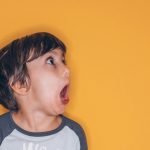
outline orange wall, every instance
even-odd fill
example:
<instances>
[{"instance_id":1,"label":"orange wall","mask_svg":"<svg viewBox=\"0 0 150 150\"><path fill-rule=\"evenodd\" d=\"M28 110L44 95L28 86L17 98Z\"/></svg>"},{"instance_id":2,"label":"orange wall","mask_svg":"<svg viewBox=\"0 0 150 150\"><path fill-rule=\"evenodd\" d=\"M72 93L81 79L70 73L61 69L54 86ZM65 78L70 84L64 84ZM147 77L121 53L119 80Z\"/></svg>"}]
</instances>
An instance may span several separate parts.
<instances>
[{"instance_id":1,"label":"orange wall","mask_svg":"<svg viewBox=\"0 0 150 150\"><path fill-rule=\"evenodd\" d=\"M46 31L51 32L62 39L66 44L68 48L67 60L68 64L71 69L71 81L72 85L70 92L71 102L66 111L67 115L80 122L86 131L89 145L89 150L150 150L150 144L150 88L150 0L85 0L61 0L57 1L47 0L0 0L0 48L8 42L20 36L30 33L40 31ZM1 106L0 113L6 112Z\"/></svg>"}]
</instances>

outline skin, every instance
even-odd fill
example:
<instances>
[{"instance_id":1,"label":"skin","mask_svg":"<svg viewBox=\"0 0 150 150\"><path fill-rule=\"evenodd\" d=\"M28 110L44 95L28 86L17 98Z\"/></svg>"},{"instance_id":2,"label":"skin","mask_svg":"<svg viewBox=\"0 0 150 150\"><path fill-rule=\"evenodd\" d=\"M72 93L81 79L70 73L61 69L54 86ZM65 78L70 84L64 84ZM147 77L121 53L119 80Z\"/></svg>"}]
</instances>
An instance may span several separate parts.
<instances>
[{"instance_id":1,"label":"skin","mask_svg":"<svg viewBox=\"0 0 150 150\"><path fill-rule=\"evenodd\" d=\"M65 111L66 105L61 102L60 93L60 92L65 85L69 83L70 71L64 62L65 60L65 55L61 50L57 48L52 51L48 52L47 53L28 63L27 62L27 67L31 81L30 89L28 90L24 87L19 86L19 83L12 86L17 102L19 106L19 111L14 113L13 114L12 116L15 123L25 130L33 132L40 132L49 131L54 129L58 127L61 123L61 117L58 115L61 114Z\"/></svg>"}]
</instances>

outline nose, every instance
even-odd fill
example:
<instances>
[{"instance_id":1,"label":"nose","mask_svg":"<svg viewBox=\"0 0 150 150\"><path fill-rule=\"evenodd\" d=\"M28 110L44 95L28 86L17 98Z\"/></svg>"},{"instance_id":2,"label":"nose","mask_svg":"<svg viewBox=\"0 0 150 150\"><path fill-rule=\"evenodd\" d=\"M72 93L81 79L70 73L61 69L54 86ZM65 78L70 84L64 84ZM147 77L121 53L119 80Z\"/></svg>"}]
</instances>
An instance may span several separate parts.
<instances>
[{"instance_id":1,"label":"nose","mask_svg":"<svg viewBox=\"0 0 150 150\"><path fill-rule=\"evenodd\" d=\"M66 66L64 66L63 75L64 78L69 78L70 76L70 69Z\"/></svg>"}]
</instances>

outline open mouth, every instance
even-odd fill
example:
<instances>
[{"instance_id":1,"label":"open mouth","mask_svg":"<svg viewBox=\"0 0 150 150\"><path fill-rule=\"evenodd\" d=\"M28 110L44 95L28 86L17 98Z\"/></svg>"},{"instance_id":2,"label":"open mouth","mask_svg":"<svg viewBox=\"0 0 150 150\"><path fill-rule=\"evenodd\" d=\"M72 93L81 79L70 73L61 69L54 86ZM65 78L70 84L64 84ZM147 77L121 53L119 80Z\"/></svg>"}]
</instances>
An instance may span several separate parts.
<instances>
[{"instance_id":1,"label":"open mouth","mask_svg":"<svg viewBox=\"0 0 150 150\"><path fill-rule=\"evenodd\" d=\"M63 104L67 104L69 101L68 93L69 85L65 85L61 91L60 94L61 101Z\"/></svg>"}]
</instances>

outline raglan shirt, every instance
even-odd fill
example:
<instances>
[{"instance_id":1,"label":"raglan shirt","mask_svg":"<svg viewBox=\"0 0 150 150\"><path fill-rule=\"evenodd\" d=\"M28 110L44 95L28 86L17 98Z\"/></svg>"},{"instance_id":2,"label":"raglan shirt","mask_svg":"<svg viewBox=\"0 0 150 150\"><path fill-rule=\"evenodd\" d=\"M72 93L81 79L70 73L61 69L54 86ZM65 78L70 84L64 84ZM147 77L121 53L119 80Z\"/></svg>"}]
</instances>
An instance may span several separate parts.
<instances>
[{"instance_id":1,"label":"raglan shirt","mask_svg":"<svg viewBox=\"0 0 150 150\"><path fill-rule=\"evenodd\" d=\"M12 111L10 111L0 116L0 150L88 150L88 148L85 133L82 127L76 122L63 115L60 115L62 119L62 121L60 125L55 129L50 131L44 132L30 132L23 129L17 125L14 121L12 117Z\"/></svg>"}]
</instances>

